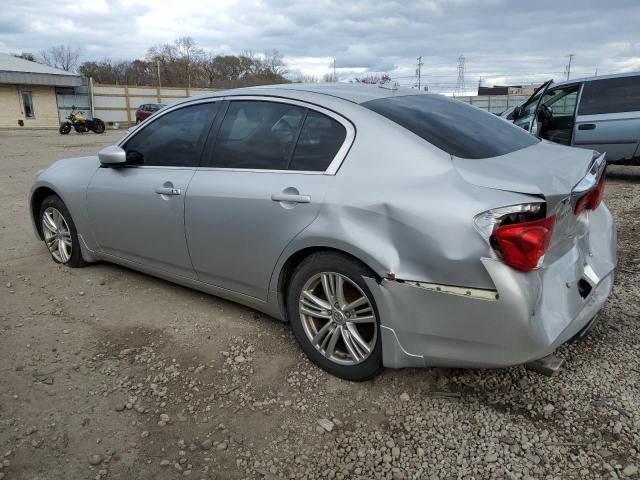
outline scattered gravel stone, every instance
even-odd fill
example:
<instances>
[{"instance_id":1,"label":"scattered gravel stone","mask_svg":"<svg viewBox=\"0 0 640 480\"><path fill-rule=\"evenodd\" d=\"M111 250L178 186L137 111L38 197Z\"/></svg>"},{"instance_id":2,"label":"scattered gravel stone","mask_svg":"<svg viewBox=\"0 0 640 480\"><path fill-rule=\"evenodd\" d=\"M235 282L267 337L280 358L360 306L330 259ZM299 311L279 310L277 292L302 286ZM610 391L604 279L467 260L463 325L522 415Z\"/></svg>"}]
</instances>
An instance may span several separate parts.
<instances>
[{"instance_id":1,"label":"scattered gravel stone","mask_svg":"<svg viewBox=\"0 0 640 480\"><path fill-rule=\"evenodd\" d=\"M494 463L498 461L498 455L494 453L490 453L485 456L485 462L488 463Z\"/></svg>"},{"instance_id":2,"label":"scattered gravel stone","mask_svg":"<svg viewBox=\"0 0 640 480\"><path fill-rule=\"evenodd\" d=\"M89 460L89 464L93 466L96 466L102 463L104 459L104 457L102 455L98 454L94 454L90 456Z\"/></svg>"},{"instance_id":3,"label":"scattered gravel stone","mask_svg":"<svg viewBox=\"0 0 640 480\"><path fill-rule=\"evenodd\" d=\"M639 470L637 466L633 465L630 464L625 467L622 472L625 476L630 477L636 476Z\"/></svg>"},{"instance_id":4,"label":"scattered gravel stone","mask_svg":"<svg viewBox=\"0 0 640 480\"><path fill-rule=\"evenodd\" d=\"M200 448L205 451L208 450L210 450L212 447L212 442L210 439L206 439L200 444Z\"/></svg>"},{"instance_id":5,"label":"scattered gravel stone","mask_svg":"<svg viewBox=\"0 0 640 480\"><path fill-rule=\"evenodd\" d=\"M330 432L334 429L335 425L332 421L326 418L322 418L317 420L318 423L325 431Z\"/></svg>"},{"instance_id":6,"label":"scattered gravel stone","mask_svg":"<svg viewBox=\"0 0 640 480\"><path fill-rule=\"evenodd\" d=\"M410 401L410 397L408 393L407 392L403 392L400 396L400 400L404 402L408 402Z\"/></svg>"}]
</instances>

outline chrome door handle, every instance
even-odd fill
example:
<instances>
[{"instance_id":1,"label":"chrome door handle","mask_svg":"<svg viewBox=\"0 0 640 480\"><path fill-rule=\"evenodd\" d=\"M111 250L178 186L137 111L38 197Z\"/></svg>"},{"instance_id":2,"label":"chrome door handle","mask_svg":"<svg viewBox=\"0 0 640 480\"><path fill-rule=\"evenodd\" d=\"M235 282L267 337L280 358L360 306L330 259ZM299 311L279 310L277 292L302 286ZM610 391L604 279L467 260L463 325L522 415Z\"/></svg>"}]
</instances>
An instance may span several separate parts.
<instances>
[{"instance_id":1,"label":"chrome door handle","mask_svg":"<svg viewBox=\"0 0 640 480\"><path fill-rule=\"evenodd\" d=\"M179 188L169 187L159 187L155 189L155 193L163 195L179 195L181 194L181 190Z\"/></svg>"},{"instance_id":2,"label":"chrome door handle","mask_svg":"<svg viewBox=\"0 0 640 480\"><path fill-rule=\"evenodd\" d=\"M302 203L311 203L311 197L308 195L290 194L286 194L282 193L280 194L271 194L271 200L274 201L279 202Z\"/></svg>"}]
</instances>

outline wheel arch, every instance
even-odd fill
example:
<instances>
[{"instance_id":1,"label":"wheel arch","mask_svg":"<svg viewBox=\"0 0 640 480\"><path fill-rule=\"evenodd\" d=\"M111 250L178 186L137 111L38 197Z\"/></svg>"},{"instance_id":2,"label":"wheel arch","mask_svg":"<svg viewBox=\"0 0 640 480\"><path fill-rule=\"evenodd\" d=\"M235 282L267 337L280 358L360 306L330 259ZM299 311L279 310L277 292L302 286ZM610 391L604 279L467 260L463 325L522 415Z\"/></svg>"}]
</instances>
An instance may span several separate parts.
<instances>
[{"instance_id":1,"label":"wheel arch","mask_svg":"<svg viewBox=\"0 0 640 480\"><path fill-rule=\"evenodd\" d=\"M277 277L276 290L278 308L281 314L283 320L288 321L286 313L286 308L285 301L289 284L293 273L300 263L313 254L321 252L331 252L343 255L365 266L371 272L371 276L378 282L383 278L380 272L381 265L377 265L360 252L350 252L344 249L326 245L314 245L312 246L306 246L290 253L278 271ZM363 258L367 258L366 262Z\"/></svg>"},{"instance_id":2,"label":"wheel arch","mask_svg":"<svg viewBox=\"0 0 640 480\"><path fill-rule=\"evenodd\" d=\"M49 196L54 195L62 199L62 197L54 190L48 186L43 185L38 187L32 192L30 200L30 207L31 215L35 230L39 238L43 240L42 226L39 220L39 215L42 202Z\"/></svg>"}]
</instances>

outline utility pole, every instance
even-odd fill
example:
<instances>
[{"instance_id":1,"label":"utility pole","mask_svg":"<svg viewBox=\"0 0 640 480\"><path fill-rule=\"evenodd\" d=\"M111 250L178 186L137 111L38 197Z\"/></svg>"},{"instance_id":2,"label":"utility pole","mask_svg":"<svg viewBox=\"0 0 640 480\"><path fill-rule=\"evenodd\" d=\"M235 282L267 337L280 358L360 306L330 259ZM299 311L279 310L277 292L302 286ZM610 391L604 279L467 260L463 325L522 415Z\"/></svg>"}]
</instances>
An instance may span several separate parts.
<instances>
[{"instance_id":1,"label":"utility pole","mask_svg":"<svg viewBox=\"0 0 640 480\"><path fill-rule=\"evenodd\" d=\"M570 54L568 55L569 59L568 64L566 68L566 79L569 80L570 78L570 76L572 61L575 55L574 54Z\"/></svg>"},{"instance_id":2,"label":"utility pole","mask_svg":"<svg viewBox=\"0 0 640 480\"><path fill-rule=\"evenodd\" d=\"M337 82L336 67L336 58L334 55L333 60L333 81L336 82Z\"/></svg>"},{"instance_id":3,"label":"utility pole","mask_svg":"<svg viewBox=\"0 0 640 480\"><path fill-rule=\"evenodd\" d=\"M157 71L158 83L158 87L161 87L161 82L160 67L160 63L159 59L156 60L157 64Z\"/></svg>"},{"instance_id":4,"label":"utility pole","mask_svg":"<svg viewBox=\"0 0 640 480\"><path fill-rule=\"evenodd\" d=\"M464 55L460 55L458 59L458 65L457 69L458 73L456 88L456 94L459 96L464 96L466 92L465 79L465 59Z\"/></svg>"},{"instance_id":5,"label":"utility pole","mask_svg":"<svg viewBox=\"0 0 640 480\"><path fill-rule=\"evenodd\" d=\"M416 73L418 78L417 79L418 90L420 91L421 89L421 66L423 66L422 57L423 56L421 56L417 57L418 64L417 62L417 68Z\"/></svg>"}]
</instances>

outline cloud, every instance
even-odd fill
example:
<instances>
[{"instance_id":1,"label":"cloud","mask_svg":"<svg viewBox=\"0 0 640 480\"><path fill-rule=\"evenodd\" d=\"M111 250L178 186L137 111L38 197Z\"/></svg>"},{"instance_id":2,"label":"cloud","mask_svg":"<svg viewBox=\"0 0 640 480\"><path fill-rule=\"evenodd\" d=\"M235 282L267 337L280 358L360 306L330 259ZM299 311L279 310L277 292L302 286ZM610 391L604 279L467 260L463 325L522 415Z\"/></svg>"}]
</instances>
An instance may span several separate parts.
<instances>
[{"instance_id":1,"label":"cloud","mask_svg":"<svg viewBox=\"0 0 640 480\"><path fill-rule=\"evenodd\" d=\"M585 0L579 3L548 0L529 2L458 0L437 0L412 2L365 0L215 0L154 0L97 0L86 5L70 0L32 0L28 2L4 2L0 23L0 52L37 51L53 45L75 41L83 47L83 61L105 58L128 59L144 56L150 46L186 35L192 36L200 46L213 53L227 53L274 48L284 53L292 72L320 76L331 71L329 65L335 55L340 79L366 72L387 72L401 83L410 85L415 82L416 57L423 55L423 81L436 91L452 90L457 80L457 59L462 53L466 57L465 78L468 87L475 87L480 79L487 83L524 83L562 77L569 53L575 54L572 71L579 76L639 69L640 47L637 32L640 4L635 0Z\"/></svg>"}]
</instances>

